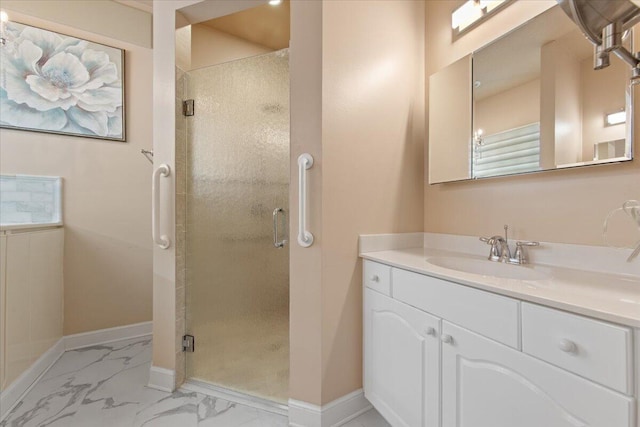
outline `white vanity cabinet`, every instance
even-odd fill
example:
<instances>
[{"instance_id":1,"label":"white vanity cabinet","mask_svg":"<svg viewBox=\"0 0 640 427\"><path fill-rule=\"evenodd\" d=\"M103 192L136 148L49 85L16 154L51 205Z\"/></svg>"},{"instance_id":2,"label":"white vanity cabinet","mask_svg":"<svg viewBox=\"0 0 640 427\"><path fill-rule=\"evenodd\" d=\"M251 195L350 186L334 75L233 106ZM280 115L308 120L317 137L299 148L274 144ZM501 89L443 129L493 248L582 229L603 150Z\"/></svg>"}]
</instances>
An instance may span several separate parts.
<instances>
[{"instance_id":1,"label":"white vanity cabinet","mask_svg":"<svg viewBox=\"0 0 640 427\"><path fill-rule=\"evenodd\" d=\"M392 425L406 427L424 427L437 425L439 417L439 387L440 319L401 303L370 289L365 289L365 310L364 315L365 329L365 374L364 387L367 398Z\"/></svg>"},{"instance_id":2,"label":"white vanity cabinet","mask_svg":"<svg viewBox=\"0 0 640 427\"><path fill-rule=\"evenodd\" d=\"M442 330L442 336L451 337L450 342L442 346L442 427L572 427L576 426L627 427L632 426L634 398L625 396L573 374L445 321Z\"/></svg>"},{"instance_id":3,"label":"white vanity cabinet","mask_svg":"<svg viewBox=\"0 0 640 427\"><path fill-rule=\"evenodd\" d=\"M423 427L562 427L566 426L637 427L631 328L612 324L494 294L440 279L365 260L365 272L380 271L391 267L391 280L384 295L364 281L364 394L392 426ZM496 332L490 328L491 318L514 324L495 324ZM571 349L563 348L567 340L575 345ZM610 356L611 368L606 370L606 358ZM604 351L598 344L608 345ZM493 312L483 313L483 307Z\"/></svg>"}]
</instances>

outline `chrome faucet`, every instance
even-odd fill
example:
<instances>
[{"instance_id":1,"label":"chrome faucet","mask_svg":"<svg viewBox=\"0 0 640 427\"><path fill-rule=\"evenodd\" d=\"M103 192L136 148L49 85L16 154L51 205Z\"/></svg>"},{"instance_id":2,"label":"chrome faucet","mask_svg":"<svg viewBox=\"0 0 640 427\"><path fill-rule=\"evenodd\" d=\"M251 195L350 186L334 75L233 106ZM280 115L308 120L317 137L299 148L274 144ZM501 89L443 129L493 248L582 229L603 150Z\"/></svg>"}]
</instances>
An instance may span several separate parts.
<instances>
[{"instance_id":1,"label":"chrome faucet","mask_svg":"<svg viewBox=\"0 0 640 427\"><path fill-rule=\"evenodd\" d=\"M520 241L516 241L516 249L514 254L512 257L508 239L508 225L504 225L504 229L505 233L504 237L496 235L490 238L480 237L480 240L491 246L488 259L492 261L519 265L527 263L526 253L524 248L527 246L539 246L540 242Z\"/></svg>"}]
</instances>

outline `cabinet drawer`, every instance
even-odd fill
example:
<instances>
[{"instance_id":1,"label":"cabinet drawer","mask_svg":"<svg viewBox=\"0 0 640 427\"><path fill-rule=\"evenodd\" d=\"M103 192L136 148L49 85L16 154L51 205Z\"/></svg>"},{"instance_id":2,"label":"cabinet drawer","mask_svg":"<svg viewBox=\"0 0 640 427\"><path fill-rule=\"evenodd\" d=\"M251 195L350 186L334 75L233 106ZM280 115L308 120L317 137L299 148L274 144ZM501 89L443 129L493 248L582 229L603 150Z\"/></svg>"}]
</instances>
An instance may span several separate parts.
<instances>
[{"instance_id":1,"label":"cabinet drawer","mask_svg":"<svg viewBox=\"0 0 640 427\"><path fill-rule=\"evenodd\" d=\"M550 363L627 394L632 394L632 349L631 340L632 334L630 328L615 325L556 310L527 303L522 303L522 329L523 351Z\"/></svg>"},{"instance_id":2,"label":"cabinet drawer","mask_svg":"<svg viewBox=\"0 0 640 427\"><path fill-rule=\"evenodd\" d=\"M516 349L520 349L519 320L519 301L435 278L394 268L392 270L393 298L399 300L475 332Z\"/></svg>"},{"instance_id":3,"label":"cabinet drawer","mask_svg":"<svg viewBox=\"0 0 640 427\"><path fill-rule=\"evenodd\" d=\"M389 296L391 295L391 267L371 261L364 260L363 277L364 286L372 289Z\"/></svg>"}]
</instances>

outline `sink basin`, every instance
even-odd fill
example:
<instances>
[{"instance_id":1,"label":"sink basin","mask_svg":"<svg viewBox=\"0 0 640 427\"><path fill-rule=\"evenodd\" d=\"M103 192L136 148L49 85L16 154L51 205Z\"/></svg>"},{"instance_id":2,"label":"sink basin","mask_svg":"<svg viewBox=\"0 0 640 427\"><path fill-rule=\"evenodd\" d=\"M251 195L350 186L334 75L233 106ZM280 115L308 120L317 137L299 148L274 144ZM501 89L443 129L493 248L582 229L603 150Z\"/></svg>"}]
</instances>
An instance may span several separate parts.
<instances>
[{"instance_id":1,"label":"sink basin","mask_svg":"<svg viewBox=\"0 0 640 427\"><path fill-rule=\"evenodd\" d=\"M487 260L482 260L458 257L433 257L427 259L427 262L433 265L444 268L457 271L485 276L489 276L503 278L521 280L540 280L547 279L549 276L544 273L527 266L509 264L494 262Z\"/></svg>"}]
</instances>

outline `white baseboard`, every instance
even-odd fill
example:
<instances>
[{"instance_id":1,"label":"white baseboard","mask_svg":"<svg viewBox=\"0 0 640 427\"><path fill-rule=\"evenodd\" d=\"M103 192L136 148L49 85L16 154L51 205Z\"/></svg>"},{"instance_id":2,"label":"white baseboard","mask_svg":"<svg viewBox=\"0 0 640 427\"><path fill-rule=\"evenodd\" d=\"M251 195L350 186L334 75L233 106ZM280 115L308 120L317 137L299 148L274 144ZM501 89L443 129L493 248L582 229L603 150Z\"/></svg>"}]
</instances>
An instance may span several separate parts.
<instances>
[{"instance_id":1,"label":"white baseboard","mask_svg":"<svg viewBox=\"0 0 640 427\"><path fill-rule=\"evenodd\" d=\"M340 426L362 414L372 408L371 404L366 400L362 388L322 406L322 407L305 402L289 399L289 425L292 427L336 427Z\"/></svg>"},{"instance_id":2,"label":"white baseboard","mask_svg":"<svg viewBox=\"0 0 640 427\"><path fill-rule=\"evenodd\" d=\"M46 372L62 355L65 350L64 337L57 341L57 343L48 350L41 356L25 371L17 378L4 390L0 394L0 422L22 398L35 384L38 379L43 376Z\"/></svg>"},{"instance_id":3,"label":"white baseboard","mask_svg":"<svg viewBox=\"0 0 640 427\"><path fill-rule=\"evenodd\" d=\"M170 393L174 391L175 387L175 371L155 366L151 366L150 371L148 387L158 390Z\"/></svg>"},{"instance_id":4,"label":"white baseboard","mask_svg":"<svg viewBox=\"0 0 640 427\"><path fill-rule=\"evenodd\" d=\"M181 389L192 391L226 400L232 402L269 412L287 416L288 414L288 409L287 405L261 398L252 396L207 383L203 381L195 380L189 380L181 386Z\"/></svg>"},{"instance_id":5,"label":"white baseboard","mask_svg":"<svg viewBox=\"0 0 640 427\"><path fill-rule=\"evenodd\" d=\"M65 345L65 350L72 350L96 345L105 344L117 341L141 337L151 335L152 331L152 321L110 328L70 335L64 337Z\"/></svg>"},{"instance_id":6,"label":"white baseboard","mask_svg":"<svg viewBox=\"0 0 640 427\"><path fill-rule=\"evenodd\" d=\"M150 335L152 331L152 321L128 325L65 336L64 336L25 371L4 390L0 394L0 420L2 420L33 386L36 382L62 355L66 351L128 339Z\"/></svg>"}]
</instances>

